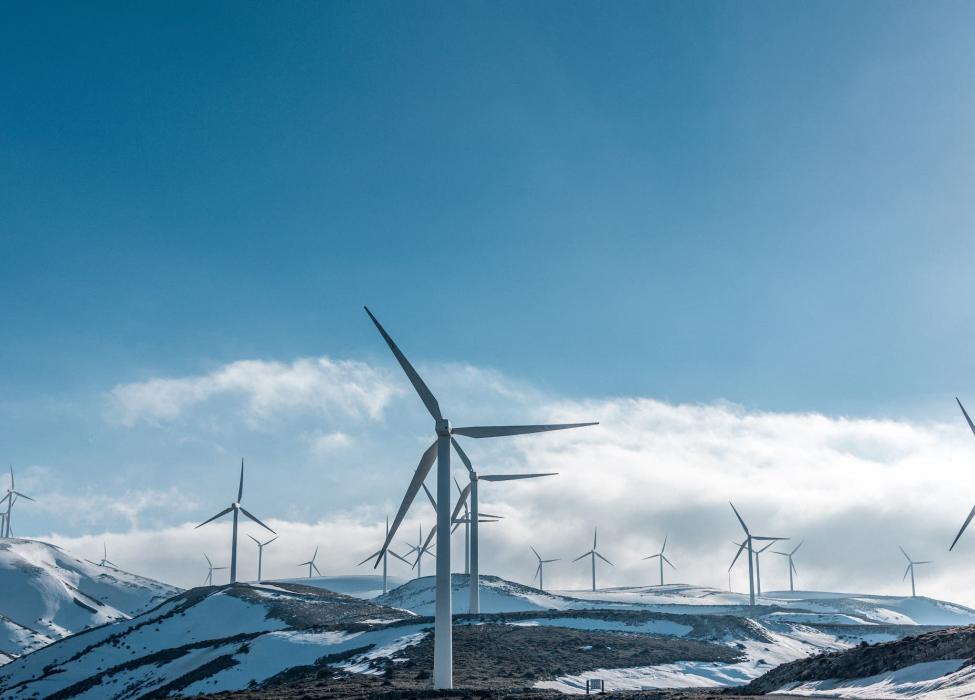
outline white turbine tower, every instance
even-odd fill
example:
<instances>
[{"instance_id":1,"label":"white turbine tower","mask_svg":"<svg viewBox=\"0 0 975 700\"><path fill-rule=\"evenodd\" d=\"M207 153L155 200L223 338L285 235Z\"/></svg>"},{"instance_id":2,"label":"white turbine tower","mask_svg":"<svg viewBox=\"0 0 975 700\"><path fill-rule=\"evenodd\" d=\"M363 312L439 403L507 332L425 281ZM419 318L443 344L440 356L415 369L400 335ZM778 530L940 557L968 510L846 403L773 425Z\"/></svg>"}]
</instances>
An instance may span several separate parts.
<instances>
[{"instance_id":1,"label":"white turbine tower","mask_svg":"<svg viewBox=\"0 0 975 700\"><path fill-rule=\"evenodd\" d=\"M436 440L422 455L381 552L386 550L436 459L437 463L437 499L438 503L436 528L437 544L436 587L433 686L437 689L448 689L453 687L452 668L452 618L450 548L451 513L450 502L450 459L451 435L479 438L510 436L580 427L594 423L550 425L486 426L453 428L441 412L437 400L408 360L372 313L366 308L367 313L391 350L435 422Z\"/></svg>"},{"instance_id":2,"label":"white turbine tower","mask_svg":"<svg viewBox=\"0 0 975 700\"><path fill-rule=\"evenodd\" d=\"M965 520L949 549L950 552L957 543L961 536L975 516L975 505L973 507ZM956 400L973 434L975 434L975 425L959 399L956 396Z\"/></svg>"},{"instance_id":3,"label":"white turbine tower","mask_svg":"<svg viewBox=\"0 0 975 700\"><path fill-rule=\"evenodd\" d=\"M214 567L211 561L205 553L203 555L207 561L208 567L208 573L205 579L205 585L213 585L213 571L225 570L229 567Z\"/></svg>"},{"instance_id":4,"label":"white turbine tower","mask_svg":"<svg viewBox=\"0 0 975 700\"><path fill-rule=\"evenodd\" d=\"M471 515L467 503L469 491L464 491L460 486L455 477L454 479L455 485L459 494L459 504L463 509L464 513L463 517L454 517L452 521L454 525L451 531L453 533L462 523L464 526L464 540L465 544L464 565L464 574L470 575L470 545L471 541L470 532ZM479 524L496 522L503 518L502 516L480 513L478 520ZM454 513L459 513L458 507L455 507Z\"/></svg>"},{"instance_id":5,"label":"white turbine tower","mask_svg":"<svg viewBox=\"0 0 975 700\"><path fill-rule=\"evenodd\" d=\"M538 590L544 592L543 573L543 565L546 563L552 563L561 560L559 559L542 559L533 546L530 547L536 557L538 562L537 568L533 580L537 578L539 583Z\"/></svg>"},{"instance_id":6,"label":"white turbine tower","mask_svg":"<svg viewBox=\"0 0 975 700\"><path fill-rule=\"evenodd\" d=\"M278 534L241 506L244 475L244 462L242 457L238 494L236 501L232 502L229 506L196 527L199 528L227 514L232 512L233 516L230 579L231 584L236 583L237 575L238 513L241 513L248 518L273 534Z\"/></svg>"},{"instance_id":7,"label":"white turbine tower","mask_svg":"<svg viewBox=\"0 0 975 700\"><path fill-rule=\"evenodd\" d=\"M479 614L479 548L478 525L480 521L478 499L478 485L479 481L495 482L536 478L558 474L556 473L502 474L480 475L473 468L471 461L457 441L451 438L454 447L468 471L469 483L461 492L461 501L465 502L469 493L470 498L470 547L469 614ZM457 505L452 517L456 518L459 513L461 503Z\"/></svg>"},{"instance_id":8,"label":"white turbine tower","mask_svg":"<svg viewBox=\"0 0 975 700\"><path fill-rule=\"evenodd\" d=\"M676 568L664 554L666 546L669 537L665 535L662 548L659 553L642 558L645 560L649 560L654 558L658 558L659 564L659 574L660 586L664 586L664 569L663 564L666 563L676 570Z\"/></svg>"},{"instance_id":9,"label":"white turbine tower","mask_svg":"<svg viewBox=\"0 0 975 700\"><path fill-rule=\"evenodd\" d=\"M600 554L597 550L597 531L594 527L594 537L592 549L573 560L573 563L582 559L588 556L591 557L592 575L592 591L596 592L596 570L595 561L597 557L611 566L615 566L611 562Z\"/></svg>"},{"instance_id":10,"label":"white turbine tower","mask_svg":"<svg viewBox=\"0 0 975 700\"><path fill-rule=\"evenodd\" d=\"M320 576L322 575L317 566L315 562L319 548L320 547L316 546L313 556L310 560L297 564L298 567L304 566L308 565L308 578L312 578L312 570Z\"/></svg>"},{"instance_id":11,"label":"white turbine tower","mask_svg":"<svg viewBox=\"0 0 975 700\"><path fill-rule=\"evenodd\" d=\"M793 560L794 555L805 541L801 541L791 552L785 552L773 551L773 553L787 557L789 572L789 588L790 592L794 592L794 573L797 577L798 573Z\"/></svg>"},{"instance_id":12,"label":"white turbine tower","mask_svg":"<svg viewBox=\"0 0 975 700\"><path fill-rule=\"evenodd\" d=\"M10 467L10 486L1 500L0 498L0 504L6 501L7 506L4 521L4 529L2 533L2 537L9 538L12 536L11 523L11 518L12 508L18 498L23 498L30 501L34 501L34 499L20 492L16 491L14 476L11 464Z\"/></svg>"},{"instance_id":13,"label":"white turbine tower","mask_svg":"<svg viewBox=\"0 0 975 700\"><path fill-rule=\"evenodd\" d=\"M278 538L278 536L273 537L273 538L262 543L251 535L247 536L254 541L258 549L258 559L257 580L258 584L262 582L262 566L263 548L270 544Z\"/></svg>"},{"instance_id":14,"label":"white turbine tower","mask_svg":"<svg viewBox=\"0 0 975 700\"><path fill-rule=\"evenodd\" d=\"M374 558L381 557L383 565L382 584L383 595L387 594L387 582L388 568L387 553L380 550L372 554L357 565L360 566ZM389 519L387 514L386 521L386 534L388 537L389 529Z\"/></svg>"},{"instance_id":15,"label":"white turbine tower","mask_svg":"<svg viewBox=\"0 0 975 700\"><path fill-rule=\"evenodd\" d=\"M746 535L745 540L741 544L735 558L732 563L732 568L743 550L747 549L748 553L749 595L749 604L754 607L756 594L755 587L754 569L753 558L754 550L753 541L768 541L772 542L789 539L785 538L758 536L753 536L742 518L733 504L729 502L734 512Z\"/></svg>"},{"instance_id":16,"label":"white turbine tower","mask_svg":"<svg viewBox=\"0 0 975 700\"><path fill-rule=\"evenodd\" d=\"M908 565L902 578L902 581L906 579L909 573L910 574L911 580L912 597L916 597L915 578L915 566L933 563L930 561L914 561L901 546L898 547L908 562Z\"/></svg>"}]
</instances>

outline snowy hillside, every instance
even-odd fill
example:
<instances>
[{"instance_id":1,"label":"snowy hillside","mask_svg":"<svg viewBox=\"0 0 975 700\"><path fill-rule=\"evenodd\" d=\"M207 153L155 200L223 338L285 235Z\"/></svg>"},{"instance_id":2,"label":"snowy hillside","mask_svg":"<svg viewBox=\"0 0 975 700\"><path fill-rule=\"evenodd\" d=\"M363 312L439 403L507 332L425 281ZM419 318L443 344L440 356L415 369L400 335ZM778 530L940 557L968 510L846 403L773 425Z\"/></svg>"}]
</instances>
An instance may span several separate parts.
<instances>
[{"instance_id":1,"label":"snowy hillside","mask_svg":"<svg viewBox=\"0 0 975 700\"><path fill-rule=\"evenodd\" d=\"M494 576L480 576L480 609L482 613L510 612L553 609L557 610L591 608L595 606L581 601L541 592L535 589ZM435 577L428 576L411 580L399 587L389 591L387 595L376 598L376 602L393 607L408 610L419 615L434 615ZM455 573L452 577L452 606L455 614L467 613L469 606L468 575Z\"/></svg>"},{"instance_id":2,"label":"snowy hillside","mask_svg":"<svg viewBox=\"0 0 975 700\"><path fill-rule=\"evenodd\" d=\"M131 616L157 604L179 591L174 587L110 567L102 567L71 556L55 546L37 541L18 539L5 539L0 541L0 662L38 648L75 632Z\"/></svg>"},{"instance_id":3,"label":"snowy hillside","mask_svg":"<svg viewBox=\"0 0 975 700\"><path fill-rule=\"evenodd\" d=\"M364 575L303 577L299 578L280 579L264 582L277 583L291 583L323 588L330 591L364 599L372 599L382 595L382 575ZM390 576L386 579L388 589L393 589L404 584L406 580L398 577Z\"/></svg>"},{"instance_id":4,"label":"snowy hillside","mask_svg":"<svg viewBox=\"0 0 975 700\"><path fill-rule=\"evenodd\" d=\"M325 657L351 652L347 665L367 664L372 654L382 655L420 640L425 635L422 624L388 625L399 620L409 621L411 616L375 604L315 588L284 584L240 584L233 586L198 588L187 591L136 617L71 636L0 667L0 695L3 699L46 697L56 692L63 698L137 698L149 693L189 695L249 687L291 668L311 665Z\"/></svg>"}]
</instances>

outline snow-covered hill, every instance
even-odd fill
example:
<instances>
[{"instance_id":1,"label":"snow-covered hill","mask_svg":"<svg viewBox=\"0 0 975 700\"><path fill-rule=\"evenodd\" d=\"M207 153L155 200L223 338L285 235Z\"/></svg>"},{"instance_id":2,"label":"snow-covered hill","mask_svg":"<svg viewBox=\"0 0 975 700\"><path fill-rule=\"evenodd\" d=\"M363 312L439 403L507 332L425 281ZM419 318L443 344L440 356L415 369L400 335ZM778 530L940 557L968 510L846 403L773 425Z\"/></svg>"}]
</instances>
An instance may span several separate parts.
<instances>
[{"instance_id":1,"label":"snow-covered hill","mask_svg":"<svg viewBox=\"0 0 975 700\"><path fill-rule=\"evenodd\" d=\"M0 667L0 696L7 700L57 695L63 698L139 698L151 693L189 695L246 688L295 667L310 666L326 657L343 658L348 668L367 667L370 658L416 642L425 637L424 624L409 624L412 616L362 600L311 587L289 584L239 584L231 586L196 588L176 596L139 616L73 635Z\"/></svg>"},{"instance_id":2,"label":"snow-covered hill","mask_svg":"<svg viewBox=\"0 0 975 700\"><path fill-rule=\"evenodd\" d=\"M336 593L340 593L363 599L372 599L382 595L382 575L364 575L332 576L307 577L282 579L264 582L279 583L292 583L322 588ZM391 576L387 577L387 589L392 589L403 585L407 580L398 577Z\"/></svg>"},{"instance_id":3,"label":"snow-covered hill","mask_svg":"<svg viewBox=\"0 0 975 700\"><path fill-rule=\"evenodd\" d=\"M662 586L609 588L595 591L541 591L492 576L481 576L481 613L513 612L533 610L586 610L590 609L649 610L673 614L726 614L752 617L770 622L789 622L826 625L911 625L944 626L975 624L975 610L959 605L922 597L899 597L817 592L774 592L758 597L756 609L748 607L748 596L712 588L677 584ZM410 581L376 600L386 605L406 609L421 615L433 615L435 594L433 576ZM468 609L468 579L466 575L455 574L452 579L453 607L456 613L466 613Z\"/></svg>"},{"instance_id":4,"label":"snow-covered hill","mask_svg":"<svg viewBox=\"0 0 975 700\"><path fill-rule=\"evenodd\" d=\"M102 567L71 556L56 546L37 541L21 539L2 539L0 543L0 662L41 647L75 632L135 615L177 593L180 589L110 567Z\"/></svg>"}]
</instances>

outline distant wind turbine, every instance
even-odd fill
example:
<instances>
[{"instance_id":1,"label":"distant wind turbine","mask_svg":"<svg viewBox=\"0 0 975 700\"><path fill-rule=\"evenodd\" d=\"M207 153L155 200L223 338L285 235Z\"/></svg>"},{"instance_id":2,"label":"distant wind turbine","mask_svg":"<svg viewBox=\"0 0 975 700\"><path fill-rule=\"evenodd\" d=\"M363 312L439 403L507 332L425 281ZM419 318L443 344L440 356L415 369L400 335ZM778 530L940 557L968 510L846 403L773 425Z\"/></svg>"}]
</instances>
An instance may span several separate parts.
<instances>
[{"instance_id":1,"label":"distant wind turbine","mask_svg":"<svg viewBox=\"0 0 975 700\"><path fill-rule=\"evenodd\" d=\"M270 544L278 538L278 536L273 537L273 538L262 543L259 540L248 534L248 537L254 541L258 549L258 560L257 581L258 583L262 582L262 566L263 548Z\"/></svg>"},{"instance_id":2,"label":"distant wind turbine","mask_svg":"<svg viewBox=\"0 0 975 700\"><path fill-rule=\"evenodd\" d=\"M312 570L320 576L322 575L317 566L315 562L319 548L320 547L316 546L313 556L309 561L303 562L296 565L297 566L303 566L307 565L309 567L308 572L308 578L312 577Z\"/></svg>"},{"instance_id":3,"label":"distant wind turbine","mask_svg":"<svg viewBox=\"0 0 975 700\"><path fill-rule=\"evenodd\" d=\"M676 570L676 568L664 554L668 538L666 535L662 547L659 553L642 558L645 560L649 560L657 557L659 561L659 574L660 586L664 586L664 569L663 564L666 563Z\"/></svg>"},{"instance_id":4,"label":"distant wind turbine","mask_svg":"<svg viewBox=\"0 0 975 700\"><path fill-rule=\"evenodd\" d=\"M753 536L739 513L732 503L729 502L734 512L746 535L745 540L741 544L735 558L732 563L732 568L742 552L747 549L748 555L749 591L749 605L755 606L755 583L753 557L754 550L753 541L779 541L789 539L787 538L761 536Z\"/></svg>"},{"instance_id":5,"label":"distant wind turbine","mask_svg":"<svg viewBox=\"0 0 975 700\"><path fill-rule=\"evenodd\" d=\"M117 565L110 561L107 557L107 546L103 541L103 559L99 562L99 566L104 566L108 565L118 569Z\"/></svg>"},{"instance_id":6,"label":"distant wind turbine","mask_svg":"<svg viewBox=\"0 0 975 700\"><path fill-rule=\"evenodd\" d=\"M387 579L388 571L387 552L382 552L381 550L372 554L357 565L359 566L375 558L381 557L383 564L382 584L383 594L385 595L387 591ZM389 528L389 519L387 514L386 519L386 533L388 536Z\"/></svg>"},{"instance_id":7,"label":"distant wind turbine","mask_svg":"<svg viewBox=\"0 0 975 700\"><path fill-rule=\"evenodd\" d=\"M597 531L594 527L594 537L592 549L573 560L573 563L582 559L588 556L591 557L592 573L592 591L596 592L596 570L595 561L597 557L611 566L615 566L611 562L600 554L597 550Z\"/></svg>"},{"instance_id":8,"label":"distant wind turbine","mask_svg":"<svg viewBox=\"0 0 975 700\"><path fill-rule=\"evenodd\" d=\"M7 490L3 498L0 498L0 505L6 500L7 506L4 521L4 526L3 537L8 538L12 537L11 520L12 507L18 498L23 498L30 501L34 501L34 499L16 490L12 465L10 465L10 486Z\"/></svg>"},{"instance_id":9,"label":"distant wind turbine","mask_svg":"<svg viewBox=\"0 0 975 700\"><path fill-rule=\"evenodd\" d=\"M798 575L798 572L793 560L794 555L805 541L801 541L791 552L785 552L773 551L773 553L787 557L788 561L789 575L789 588L790 592L794 592L794 581L793 574Z\"/></svg>"},{"instance_id":10,"label":"distant wind turbine","mask_svg":"<svg viewBox=\"0 0 975 700\"><path fill-rule=\"evenodd\" d=\"M975 515L975 505L971 510L960 529L954 540L949 548L950 552L954 547L972 520ZM959 399L956 396L956 400L973 434L975 434L975 425Z\"/></svg>"},{"instance_id":11,"label":"distant wind turbine","mask_svg":"<svg viewBox=\"0 0 975 700\"><path fill-rule=\"evenodd\" d=\"M229 506L196 527L199 528L227 514L232 512L233 516L230 579L231 584L236 583L237 577L237 553L238 531L238 513L241 513L248 518L273 534L278 534L241 506L244 476L244 461L242 457L238 494L236 501L232 502Z\"/></svg>"},{"instance_id":12,"label":"distant wind turbine","mask_svg":"<svg viewBox=\"0 0 975 700\"><path fill-rule=\"evenodd\" d=\"M424 451L381 551L387 549L433 464L437 460L437 552L435 611L434 638L433 685L437 690L453 688L452 659L452 609L451 594L450 535L452 516L450 505L450 454L453 434L477 439L519 435L580 427L594 423L542 425L452 427L448 419L443 416L438 401L409 361L370 310L366 308L367 313L407 376L435 423L436 441ZM476 527L477 517L473 517L471 526Z\"/></svg>"},{"instance_id":13,"label":"distant wind turbine","mask_svg":"<svg viewBox=\"0 0 975 700\"><path fill-rule=\"evenodd\" d=\"M546 563L552 563L561 560L559 559L542 559L533 546L530 547L537 559L538 563L536 571L533 580L537 578L539 583L538 590L544 592L543 577L543 565Z\"/></svg>"},{"instance_id":14,"label":"distant wind turbine","mask_svg":"<svg viewBox=\"0 0 975 700\"><path fill-rule=\"evenodd\" d=\"M902 581L906 579L909 573L911 578L912 597L916 597L915 578L915 566L932 563L931 561L914 561L901 546L898 547L908 562L908 565L902 578Z\"/></svg>"},{"instance_id":15,"label":"distant wind turbine","mask_svg":"<svg viewBox=\"0 0 975 700\"><path fill-rule=\"evenodd\" d=\"M470 531L470 511L467 504L469 493L464 491L460 486L455 477L454 479L455 485L459 494L459 501L463 508L464 513L462 517L455 517L453 520L454 525L452 529L452 534L462 523L464 526L464 541L465 545L464 562L464 574L470 574L470 546L471 542ZM504 517L502 516L479 513L478 524L497 522Z\"/></svg>"},{"instance_id":16,"label":"distant wind turbine","mask_svg":"<svg viewBox=\"0 0 975 700\"><path fill-rule=\"evenodd\" d=\"M208 567L208 572L207 576L205 580L205 585L213 585L213 571L225 570L229 567L214 567L211 561L205 553L203 555L207 561Z\"/></svg>"},{"instance_id":17,"label":"distant wind turbine","mask_svg":"<svg viewBox=\"0 0 975 700\"><path fill-rule=\"evenodd\" d=\"M774 545L774 540L773 542L769 542L761 548L754 551L755 567L756 589L757 595L762 595L760 566L760 555Z\"/></svg>"},{"instance_id":18,"label":"distant wind turbine","mask_svg":"<svg viewBox=\"0 0 975 700\"><path fill-rule=\"evenodd\" d=\"M415 554L416 558L411 567L417 569L417 579L422 578L422 559L423 555L428 554L436 558L434 554L430 551L430 543L432 539L432 534L424 541L422 533L422 524L419 527L419 538L416 546L407 544L409 551L407 554Z\"/></svg>"}]
</instances>

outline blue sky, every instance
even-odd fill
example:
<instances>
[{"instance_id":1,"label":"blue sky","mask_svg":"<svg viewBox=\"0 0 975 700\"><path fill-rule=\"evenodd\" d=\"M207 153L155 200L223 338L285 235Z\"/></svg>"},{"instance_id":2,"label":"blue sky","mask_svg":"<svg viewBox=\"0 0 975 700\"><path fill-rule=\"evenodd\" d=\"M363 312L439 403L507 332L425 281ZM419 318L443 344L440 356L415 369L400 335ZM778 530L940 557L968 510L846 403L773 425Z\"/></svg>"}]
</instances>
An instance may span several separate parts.
<instances>
[{"instance_id":1,"label":"blue sky","mask_svg":"<svg viewBox=\"0 0 975 700\"><path fill-rule=\"evenodd\" d=\"M153 516L162 525L205 514L214 500L240 452L340 482L345 469L363 469L362 450L326 467L295 446L341 434L367 451L383 498L395 501L402 486L391 465L414 461L415 436L428 430L419 405L406 393L393 395L378 415L297 403L269 422L252 404L254 386L211 378L244 359L290 366L302 357L363 363L377 373L374 386L406 388L360 306L369 303L409 353L459 399L491 416L553 414L560 401L579 401L570 413L621 397L648 397L677 405L731 402L750 410L958 423L952 396L975 396L972 204L975 134L971 3L627 3L187 3L7 6L0 33L0 325L0 459L34 470L35 487L94 488L122 494L136 485L160 494L203 470L199 509ZM173 420L128 404L138 417L120 420L115 389L175 378L198 378L214 396ZM311 519L311 501L273 488L262 484L272 509ZM119 529L126 521L89 515L60 530ZM364 505L368 493L330 490L324 504ZM520 387L521 415L501 410L510 384ZM24 510L25 526L43 532L47 521Z\"/></svg>"}]
</instances>

